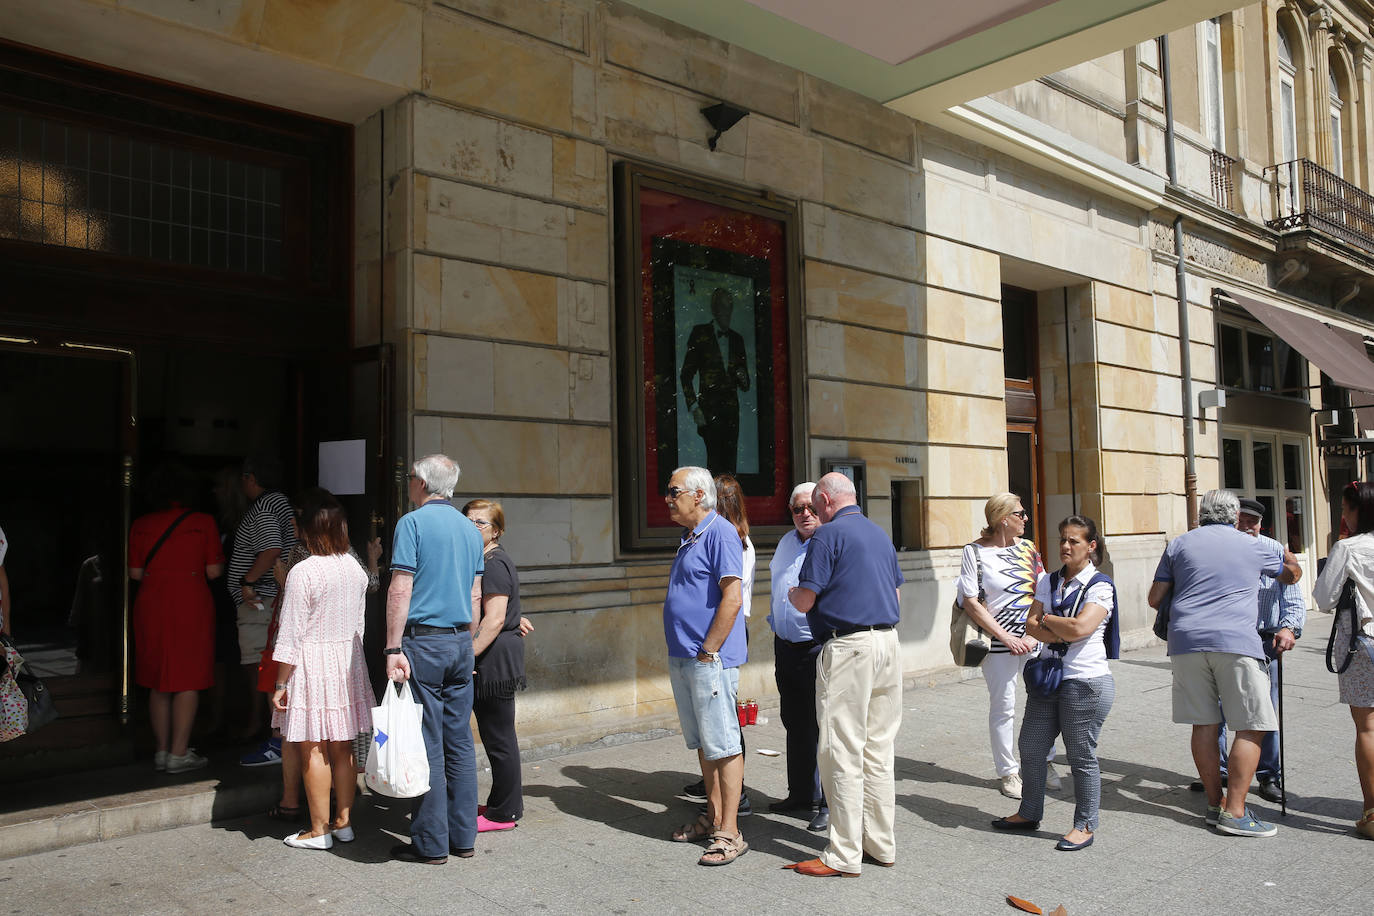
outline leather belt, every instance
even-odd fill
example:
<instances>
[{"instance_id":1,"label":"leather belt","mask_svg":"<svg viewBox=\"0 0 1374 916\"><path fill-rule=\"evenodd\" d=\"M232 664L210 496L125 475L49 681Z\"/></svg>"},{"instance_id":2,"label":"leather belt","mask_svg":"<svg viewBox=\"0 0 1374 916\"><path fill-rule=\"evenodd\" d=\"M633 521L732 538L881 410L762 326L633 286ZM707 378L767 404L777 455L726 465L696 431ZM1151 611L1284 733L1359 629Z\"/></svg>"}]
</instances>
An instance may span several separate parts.
<instances>
[{"instance_id":1,"label":"leather belt","mask_svg":"<svg viewBox=\"0 0 1374 916\"><path fill-rule=\"evenodd\" d=\"M869 631L884 631L893 629L895 625L888 623L883 624L867 625L859 625L837 629L831 632L827 640L851 635L855 633Z\"/></svg>"},{"instance_id":2,"label":"leather belt","mask_svg":"<svg viewBox=\"0 0 1374 916\"><path fill-rule=\"evenodd\" d=\"M469 624L465 623L452 626L436 626L421 624L407 624L403 635L412 637L417 636L443 634L453 634L469 630Z\"/></svg>"}]
</instances>

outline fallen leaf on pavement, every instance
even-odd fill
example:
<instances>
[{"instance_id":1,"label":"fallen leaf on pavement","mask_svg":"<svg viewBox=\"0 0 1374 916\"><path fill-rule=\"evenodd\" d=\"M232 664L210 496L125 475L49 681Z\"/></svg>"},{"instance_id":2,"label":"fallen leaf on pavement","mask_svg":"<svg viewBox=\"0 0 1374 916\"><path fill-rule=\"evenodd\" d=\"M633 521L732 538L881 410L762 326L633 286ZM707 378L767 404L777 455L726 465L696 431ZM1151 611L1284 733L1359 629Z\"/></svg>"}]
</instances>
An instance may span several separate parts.
<instances>
[{"instance_id":1,"label":"fallen leaf on pavement","mask_svg":"<svg viewBox=\"0 0 1374 916\"><path fill-rule=\"evenodd\" d=\"M1023 911L1034 914L1043 914L1043 910L1036 905L1026 900L1011 895L1007 895L1007 902L1012 906Z\"/></svg>"}]
</instances>

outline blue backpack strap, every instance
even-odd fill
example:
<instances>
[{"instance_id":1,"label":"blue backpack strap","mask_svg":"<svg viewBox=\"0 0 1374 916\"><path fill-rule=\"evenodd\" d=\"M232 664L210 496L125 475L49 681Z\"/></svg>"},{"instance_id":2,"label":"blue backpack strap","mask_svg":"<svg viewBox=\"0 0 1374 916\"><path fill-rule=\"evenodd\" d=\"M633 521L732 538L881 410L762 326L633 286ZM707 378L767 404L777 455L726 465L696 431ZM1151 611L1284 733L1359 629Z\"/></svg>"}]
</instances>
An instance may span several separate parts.
<instances>
[{"instance_id":1,"label":"blue backpack strap","mask_svg":"<svg viewBox=\"0 0 1374 916\"><path fill-rule=\"evenodd\" d=\"M1100 571L1086 584L1085 589L1101 581L1112 588L1112 605L1103 636L1106 647L1106 654L1109 659L1120 659L1120 646L1118 600L1114 583L1110 577Z\"/></svg>"}]
</instances>

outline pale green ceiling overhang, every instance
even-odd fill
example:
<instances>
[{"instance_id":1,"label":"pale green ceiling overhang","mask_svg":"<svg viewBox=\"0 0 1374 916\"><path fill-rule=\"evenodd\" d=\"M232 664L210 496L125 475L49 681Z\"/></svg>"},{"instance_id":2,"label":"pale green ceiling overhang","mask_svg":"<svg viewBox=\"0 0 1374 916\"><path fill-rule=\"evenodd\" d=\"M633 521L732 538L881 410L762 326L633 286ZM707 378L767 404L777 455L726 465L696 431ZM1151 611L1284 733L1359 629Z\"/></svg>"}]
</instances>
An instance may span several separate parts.
<instances>
[{"instance_id":1,"label":"pale green ceiling overhang","mask_svg":"<svg viewBox=\"0 0 1374 916\"><path fill-rule=\"evenodd\" d=\"M888 63L802 25L741 0L625 0L632 5L884 103L906 100L906 104L895 106L914 114L940 109L1097 57L1240 6L1233 0L1059 0L895 65ZM917 23L921 6L958 0L912 0ZM988 78L977 79L979 72L997 73L990 88ZM1040 49L1057 49L1053 54L1036 54ZM890 22L889 27L920 27Z\"/></svg>"}]
</instances>

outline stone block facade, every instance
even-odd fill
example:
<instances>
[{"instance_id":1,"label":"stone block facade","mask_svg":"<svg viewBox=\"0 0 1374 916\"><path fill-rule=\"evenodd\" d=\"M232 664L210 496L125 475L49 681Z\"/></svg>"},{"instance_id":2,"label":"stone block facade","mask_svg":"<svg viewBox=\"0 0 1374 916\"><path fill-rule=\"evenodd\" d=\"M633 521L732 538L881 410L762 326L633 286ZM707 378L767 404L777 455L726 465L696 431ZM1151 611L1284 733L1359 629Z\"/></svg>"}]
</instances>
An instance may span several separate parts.
<instances>
[{"instance_id":1,"label":"stone block facade","mask_svg":"<svg viewBox=\"0 0 1374 916\"><path fill-rule=\"evenodd\" d=\"M1271 285L1274 238L1260 221L1271 216L1274 124L1255 94L1268 84L1266 30L1292 12L1292 4L1266 0L1225 16L1233 192L1228 204L1213 198L1216 166L1198 102L1198 49L1191 32L1174 37L1178 186L1154 204L1030 162L998 146L922 122L824 81L613 0L389 0L312 4L265 0L215 4L122 0L121 9L184 30L207 47L248 48L384 94L389 102L354 125L352 343L394 345L399 361L395 410L403 458L444 450L463 465L459 497L498 496L510 522L505 544L521 568L525 606L539 629L529 644L531 689L519 702L522 738L533 746L582 741L671 721L660 612L669 556L619 543L618 443L624 432L616 376L617 212L612 180L617 162L640 163L758 195L796 211L796 309L805 406L793 429L812 480L826 457L866 461L869 514L883 527L892 525L894 482L922 480L920 549L903 552L904 662L909 675L948 665L944 639L960 545L977 536L986 497L1009 486L1003 302L1009 285L1033 292L1039 508L1050 523L1074 511L1094 516L1107 538L1130 639L1145 639L1144 589L1164 540L1186 529L1184 400L1218 384L1219 285L1300 299ZM992 99L1039 122L1067 159L1102 163L1117 176L1164 171L1163 75L1150 42L992 95ZM772 693L766 616L770 543L760 541L745 695ZM1169 221L1185 211L1190 379L1185 380ZM1216 415L1194 419L1199 490L1221 481L1221 436ZM701 107L724 100L750 112L711 149ZM1338 315L1322 294L1302 307L1353 328L1365 326L1363 298ZM1359 31L1352 22L1320 39L1344 55ZM1323 467L1311 435L1306 442L1310 497ZM1365 162L1374 128L1361 120L1353 135ZM1369 82L1368 59L1351 61L1362 99ZM1316 517L1308 543L1324 542L1330 523ZM1315 151L1320 132L1313 127L1301 144ZM1328 72L1310 59L1309 83Z\"/></svg>"}]
</instances>

